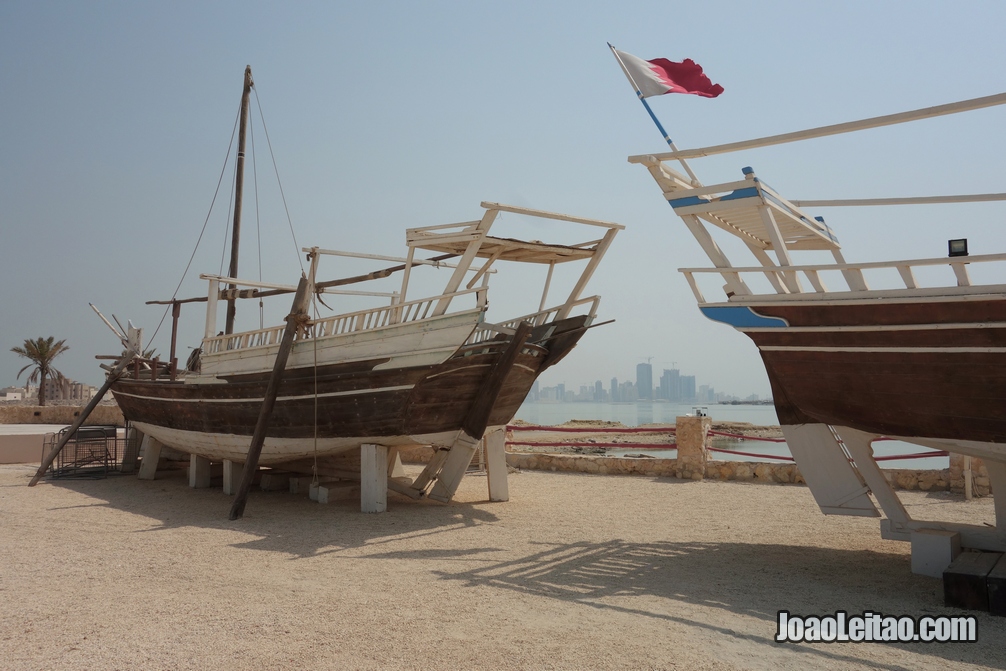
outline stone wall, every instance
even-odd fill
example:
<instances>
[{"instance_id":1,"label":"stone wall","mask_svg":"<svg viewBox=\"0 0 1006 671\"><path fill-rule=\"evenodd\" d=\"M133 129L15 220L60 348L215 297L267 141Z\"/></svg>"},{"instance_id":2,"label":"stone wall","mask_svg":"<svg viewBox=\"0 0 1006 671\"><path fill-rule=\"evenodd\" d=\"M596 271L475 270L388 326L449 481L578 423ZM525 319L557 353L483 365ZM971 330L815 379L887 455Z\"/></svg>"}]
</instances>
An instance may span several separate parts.
<instances>
[{"instance_id":1,"label":"stone wall","mask_svg":"<svg viewBox=\"0 0 1006 671\"><path fill-rule=\"evenodd\" d=\"M641 475L655 477L678 477L684 479L694 479L691 475L683 478L679 473L676 459L615 457L584 455L508 452L506 456L508 465L519 469L615 475ZM731 461L706 461L705 479L739 481L760 483L805 484L805 480L796 465L791 463L744 462ZM894 489L937 491L950 489L950 473L948 469L933 470L886 469L884 473Z\"/></svg>"},{"instance_id":2,"label":"stone wall","mask_svg":"<svg viewBox=\"0 0 1006 671\"><path fill-rule=\"evenodd\" d=\"M980 458L971 457L972 485L972 494L978 498L990 495L990 483L986 466ZM964 473L967 457L955 454L951 454L950 458L949 479L951 490L958 493L964 493L965 481Z\"/></svg>"},{"instance_id":3,"label":"stone wall","mask_svg":"<svg viewBox=\"0 0 1006 671\"><path fill-rule=\"evenodd\" d=\"M79 406L60 405L46 406L18 405L0 406L0 424L73 424L83 407ZM109 425L124 426L124 420L120 407L114 405L99 405L92 412L86 421L84 425Z\"/></svg>"}]
</instances>

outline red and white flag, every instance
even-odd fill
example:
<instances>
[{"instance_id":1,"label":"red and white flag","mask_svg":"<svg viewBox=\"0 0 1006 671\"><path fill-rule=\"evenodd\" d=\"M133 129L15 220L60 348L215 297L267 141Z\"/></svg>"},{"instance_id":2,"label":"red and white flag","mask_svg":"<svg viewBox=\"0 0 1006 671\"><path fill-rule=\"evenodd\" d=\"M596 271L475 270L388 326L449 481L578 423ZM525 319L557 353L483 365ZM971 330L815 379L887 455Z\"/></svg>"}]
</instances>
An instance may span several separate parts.
<instances>
[{"instance_id":1,"label":"red and white flag","mask_svg":"<svg viewBox=\"0 0 1006 671\"><path fill-rule=\"evenodd\" d=\"M689 58L680 63L661 58L650 60L645 60L624 52L612 48L630 79L640 92L643 98L670 93L692 94L710 98L715 98L723 92L723 87L712 82L703 72L703 68Z\"/></svg>"}]
</instances>

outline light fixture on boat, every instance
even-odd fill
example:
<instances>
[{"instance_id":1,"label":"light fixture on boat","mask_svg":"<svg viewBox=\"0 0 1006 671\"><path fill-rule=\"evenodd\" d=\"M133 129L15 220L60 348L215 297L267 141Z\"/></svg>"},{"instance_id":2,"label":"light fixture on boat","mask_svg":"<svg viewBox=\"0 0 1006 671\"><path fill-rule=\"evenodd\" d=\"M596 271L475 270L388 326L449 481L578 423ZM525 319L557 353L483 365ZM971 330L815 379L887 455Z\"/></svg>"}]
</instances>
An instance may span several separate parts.
<instances>
[{"instance_id":1,"label":"light fixture on boat","mask_svg":"<svg viewBox=\"0 0 1006 671\"><path fill-rule=\"evenodd\" d=\"M949 257L968 256L968 246L967 239L952 239L948 241Z\"/></svg>"}]
</instances>

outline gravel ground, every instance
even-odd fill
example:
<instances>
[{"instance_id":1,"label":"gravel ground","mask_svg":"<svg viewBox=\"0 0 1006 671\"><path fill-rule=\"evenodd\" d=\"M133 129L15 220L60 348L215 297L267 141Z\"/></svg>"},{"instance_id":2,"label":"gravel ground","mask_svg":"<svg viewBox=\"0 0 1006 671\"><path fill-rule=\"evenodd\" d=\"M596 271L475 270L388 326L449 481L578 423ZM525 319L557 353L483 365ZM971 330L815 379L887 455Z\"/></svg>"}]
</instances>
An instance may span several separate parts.
<instances>
[{"instance_id":1,"label":"gravel ground","mask_svg":"<svg viewBox=\"0 0 1006 671\"><path fill-rule=\"evenodd\" d=\"M25 486L33 471L24 465L0 467L0 669L634 669L837 668L900 669L1006 668L1006 619L977 613L979 642L942 644L775 643L776 613L780 608L804 615L870 611L896 615L963 614L943 606L941 581L911 574L908 544L881 540L876 520L821 516L807 487L531 472L510 475L511 502L487 503L485 477L468 476L451 506L389 497L388 513L364 516L353 501L324 506L283 492L253 492L243 520L227 521L230 498L215 490L189 490L179 471L146 483L129 476ZM959 501L944 494L902 493L912 514L980 523L992 517L991 500Z\"/></svg>"}]
</instances>

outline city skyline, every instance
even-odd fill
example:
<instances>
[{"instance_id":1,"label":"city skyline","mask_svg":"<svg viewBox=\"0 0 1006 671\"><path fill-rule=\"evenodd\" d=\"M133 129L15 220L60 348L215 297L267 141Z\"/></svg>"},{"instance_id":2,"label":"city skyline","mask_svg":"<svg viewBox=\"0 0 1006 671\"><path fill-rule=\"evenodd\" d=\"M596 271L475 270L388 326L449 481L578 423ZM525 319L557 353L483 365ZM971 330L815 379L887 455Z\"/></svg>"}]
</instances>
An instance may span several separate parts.
<instances>
[{"instance_id":1,"label":"city skyline","mask_svg":"<svg viewBox=\"0 0 1006 671\"><path fill-rule=\"evenodd\" d=\"M564 382L559 382L554 385L543 385L539 379L533 385L526 402L589 402L612 403L644 401L663 401L675 403L757 402L771 399L771 394L764 395L756 393L749 394L742 397L729 392L717 391L714 386L707 384L699 385L697 375L681 375L681 368L663 368L657 384L653 384L653 365L647 361L636 365L636 380L626 379L621 380L616 376L611 377L606 387L601 378L592 383L580 383L578 392Z\"/></svg>"}]
</instances>

